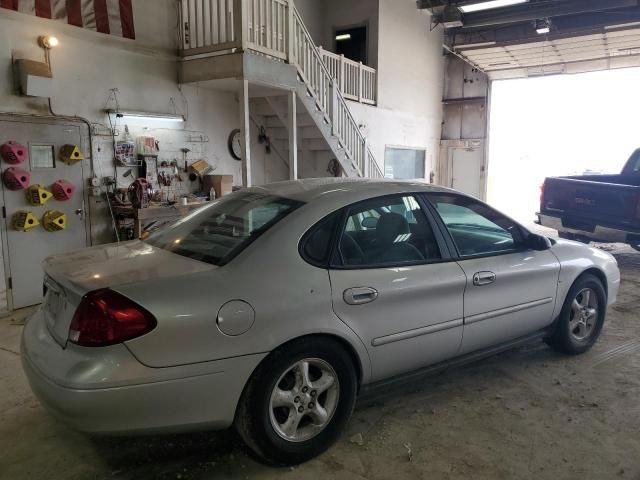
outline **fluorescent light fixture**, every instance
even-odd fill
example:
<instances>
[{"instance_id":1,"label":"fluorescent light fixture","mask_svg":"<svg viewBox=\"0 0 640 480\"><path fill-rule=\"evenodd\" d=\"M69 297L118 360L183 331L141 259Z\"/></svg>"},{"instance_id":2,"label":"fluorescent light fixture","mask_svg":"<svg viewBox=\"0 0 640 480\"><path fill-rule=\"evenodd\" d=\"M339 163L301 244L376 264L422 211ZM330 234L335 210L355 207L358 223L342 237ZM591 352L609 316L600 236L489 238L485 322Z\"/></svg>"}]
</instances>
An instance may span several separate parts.
<instances>
[{"instance_id":1,"label":"fluorescent light fixture","mask_svg":"<svg viewBox=\"0 0 640 480\"><path fill-rule=\"evenodd\" d=\"M180 122L186 121L182 115L168 114L147 112L133 111L118 111L109 109L107 112L110 115L115 115L117 118L132 119L151 121Z\"/></svg>"},{"instance_id":2,"label":"fluorescent light fixture","mask_svg":"<svg viewBox=\"0 0 640 480\"><path fill-rule=\"evenodd\" d=\"M520 4L526 3L530 0L490 0L482 2L466 5L459 6L459 9L464 13L471 13L486 10L500 8Z\"/></svg>"},{"instance_id":3,"label":"fluorescent light fixture","mask_svg":"<svg viewBox=\"0 0 640 480\"><path fill-rule=\"evenodd\" d=\"M615 25L608 25L603 28L606 30L622 28L638 26L640 26L640 22L630 22L628 23L623 23Z\"/></svg>"},{"instance_id":4,"label":"fluorescent light fixture","mask_svg":"<svg viewBox=\"0 0 640 480\"><path fill-rule=\"evenodd\" d=\"M351 34L346 33L348 34L344 34L336 35L335 40L338 41L343 41L352 39Z\"/></svg>"},{"instance_id":5,"label":"fluorescent light fixture","mask_svg":"<svg viewBox=\"0 0 640 480\"><path fill-rule=\"evenodd\" d=\"M468 48L487 47L496 45L496 41L487 41L489 42L485 42L473 43L456 45L457 50L463 50Z\"/></svg>"}]
</instances>

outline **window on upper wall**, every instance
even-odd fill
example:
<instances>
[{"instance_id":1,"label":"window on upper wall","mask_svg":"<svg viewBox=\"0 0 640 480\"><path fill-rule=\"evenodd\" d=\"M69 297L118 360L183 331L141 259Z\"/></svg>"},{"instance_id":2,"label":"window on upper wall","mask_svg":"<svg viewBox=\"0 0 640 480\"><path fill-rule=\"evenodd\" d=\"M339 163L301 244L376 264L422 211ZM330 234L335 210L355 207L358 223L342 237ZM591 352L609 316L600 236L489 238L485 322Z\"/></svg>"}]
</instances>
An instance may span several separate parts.
<instances>
[{"instance_id":1,"label":"window on upper wall","mask_svg":"<svg viewBox=\"0 0 640 480\"><path fill-rule=\"evenodd\" d=\"M340 55L343 54L346 58L357 62L361 62L366 65L368 61L367 48L367 26L356 27L343 29L336 29L335 37L336 53Z\"/></svg>"},{"instance_id":2,"label":"window on upper wall","mask_svg":"<svg viewBox=\"0 0 640 480\"><path fill-rule=\"evenodd\" d=\"M401 179L425 179L425 161L426 151L419 149L400 148L394 147L386 147L385 152L385 169L384 173L386 178Z\"/></svg>"}]
</instances>

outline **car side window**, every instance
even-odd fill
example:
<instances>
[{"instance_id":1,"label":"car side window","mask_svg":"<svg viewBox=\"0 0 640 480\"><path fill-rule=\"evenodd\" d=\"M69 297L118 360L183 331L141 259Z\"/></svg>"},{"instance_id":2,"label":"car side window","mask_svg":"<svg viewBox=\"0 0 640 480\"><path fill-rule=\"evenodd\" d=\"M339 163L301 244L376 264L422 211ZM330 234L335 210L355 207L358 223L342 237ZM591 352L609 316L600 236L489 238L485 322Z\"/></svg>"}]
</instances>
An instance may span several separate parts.
<instances>
[{"instance_id":1,"label":"car side window","mask_svg":"<svg viewBox=\"0 0 640 480\"><path fill-rule=\"evenodd\" d=\"M521 249L524 243L521 229L516 223L482 203L467 197L442 194L444 195L429 195L428 199L439 214L455 243L461 256L465 257L483 255L489 255L512 252Z\"/></svg>"},{"instance_id":2,"label":"car side window","mask_svg":"<svg viewBox=\"0 0 640 480\"><path fill-rule=\"evenodd\" d=\"M430 224L414 196L396 196L379 198L357 204L348 209L345 227L340 235L338 245L338 262L348 268L382 267L409 264L424 263L441 259L440 251Z\"/></svg>"},{"instance_id":3,"label":"car side window","mask_svg":"<svg viewBox=\"0 0 640 480\"><path fill-rule=\"evenodd\" d=\"M334 229L337 221L340 216L339 212L335 212L322 220L312 227L304 237L301 243L301 253L304 259L313 265L325 267L328 265L331 246Z\"/></svg>"}]
</instances>

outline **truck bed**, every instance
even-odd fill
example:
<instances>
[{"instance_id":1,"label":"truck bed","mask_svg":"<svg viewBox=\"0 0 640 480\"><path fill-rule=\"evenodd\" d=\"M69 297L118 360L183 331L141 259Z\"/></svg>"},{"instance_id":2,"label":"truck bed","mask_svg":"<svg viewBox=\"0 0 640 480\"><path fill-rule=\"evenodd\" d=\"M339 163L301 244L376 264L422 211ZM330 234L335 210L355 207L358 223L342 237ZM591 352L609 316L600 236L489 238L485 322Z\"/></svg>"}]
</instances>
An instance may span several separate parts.
<instances>
[{"instance_id":1,"label":"truck bed","mask_svg":"<svg viewBox=\"0 0 640 480\"><path fill-rule=\"evenodd\" d=\"M552 177L546 179L542 198L541 213L561 217L563 226L592 233L596 225L633 231L640 231L640 219L637 215L640 207L640 179L625 177L621 175L588 175L584 176Z\"/></svg>"}]
</instances>

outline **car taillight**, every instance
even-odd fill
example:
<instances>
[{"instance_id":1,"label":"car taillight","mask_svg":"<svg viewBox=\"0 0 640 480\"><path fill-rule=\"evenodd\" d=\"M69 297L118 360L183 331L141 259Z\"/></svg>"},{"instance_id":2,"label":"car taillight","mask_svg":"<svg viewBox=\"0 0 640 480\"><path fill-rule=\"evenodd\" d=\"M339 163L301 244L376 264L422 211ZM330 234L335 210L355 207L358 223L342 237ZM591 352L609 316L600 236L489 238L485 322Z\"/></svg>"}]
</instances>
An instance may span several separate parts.
<instances>
[{"instance_id":1,"label":"car taillight","mask_svg":"<svg viewBox=\"0 0 640 480\"><path fill-rule=\"evenodd\" d=\"M148 311L119 293L108 289L101 289L89 293L84 296L74 315L69 332L69 341L81 346L93 347L117 344L140 336L154 329L157 324L155 317Z\"/></svg>"}]
</instances>

